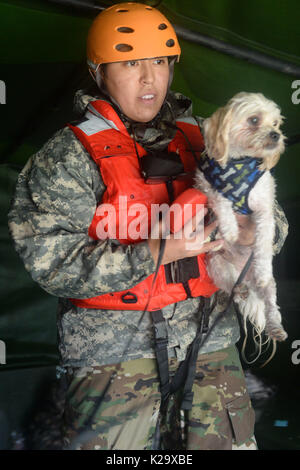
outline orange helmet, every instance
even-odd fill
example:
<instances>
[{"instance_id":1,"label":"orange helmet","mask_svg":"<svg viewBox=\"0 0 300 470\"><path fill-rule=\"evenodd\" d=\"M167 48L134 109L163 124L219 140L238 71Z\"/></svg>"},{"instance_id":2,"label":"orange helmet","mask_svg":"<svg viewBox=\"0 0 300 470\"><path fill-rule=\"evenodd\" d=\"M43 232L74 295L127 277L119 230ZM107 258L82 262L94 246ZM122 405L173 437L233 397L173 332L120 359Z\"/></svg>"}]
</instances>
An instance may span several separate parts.
<instances>
[{"instance_id":1,"label":"orange helmet","mask_svg":"<svg viewBox=\"0 0 300 470\"><path fill-rule=\"evenodd\" d=\"M181 51L176 34L171 24L159 10L144 4L128 2L124 3L116 4L106 9L97 16L93 22L89 31L87 41L87 54L88 64L94 72L99 64L143 59L156 57L175 56L179 59Z\"/></svg>"}]
</instances>

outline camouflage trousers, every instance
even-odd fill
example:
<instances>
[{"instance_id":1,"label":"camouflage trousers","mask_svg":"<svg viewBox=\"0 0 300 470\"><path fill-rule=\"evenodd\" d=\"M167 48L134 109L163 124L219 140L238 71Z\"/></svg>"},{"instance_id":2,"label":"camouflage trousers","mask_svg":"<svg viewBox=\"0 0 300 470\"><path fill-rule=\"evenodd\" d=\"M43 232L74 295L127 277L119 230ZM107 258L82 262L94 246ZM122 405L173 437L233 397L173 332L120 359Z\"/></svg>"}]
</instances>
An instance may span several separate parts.
<instances>
[{"instance_id":1,"label":"camouflage trousers","mask_svg":"<svg viewBox=\"0 0 300 470\"><path fill-rule=\"evenodd\" d=\"M72 369L68 375L69 384L67 392L64 420L64 439L65 449L106 450L151 450L157 421L159 416L160 398L158 373L155 359L139 359L117 364L96 367ZM227 450L240 449L253 450L257 448L254 436L254 426L255 416L246 387L244 376L237 349L233 346L216 352L199 355L193 388L194 396L192 409L184 412L180 409L180 390L170 398L166 413L160 417L161 450ZM174 374L179 364L175 358L169 359L170 375Z\"/></svg>"}]
</instances>

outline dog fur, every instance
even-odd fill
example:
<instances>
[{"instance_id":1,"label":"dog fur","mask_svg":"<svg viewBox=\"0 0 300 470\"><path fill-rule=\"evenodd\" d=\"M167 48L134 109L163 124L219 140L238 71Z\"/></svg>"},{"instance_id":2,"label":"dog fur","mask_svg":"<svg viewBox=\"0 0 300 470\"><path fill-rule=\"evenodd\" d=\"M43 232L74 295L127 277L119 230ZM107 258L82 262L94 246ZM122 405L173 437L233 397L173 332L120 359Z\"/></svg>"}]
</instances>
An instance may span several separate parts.
<instances>
[{"instance_id":1,"label":"dog fur","mask_svg":"<svg viewBox=\"0 0 300 470\"><path fill-rule=\"evenodd\" d=\"M230 293L238 277L252 250L254 255L253 260L242 285L236 290L234 299L244 317L250 319L260 334L264 329L269 338L279 341L285 340L287 335L281 324L281 315L276 302L276 285L273 276L272 262L275 225L273 213L275 196L275 182L269 170L276 165L284 149L284 137L280 129L283 119L279 107L260 93L249 93L241 92L234 96L224 107L220 108L210 117L203 122L203 130L206 152L209 158L214 158L224 169L230 159L239 159L245 156L257 158L261 163L258 169L265 171L249 193L248 205L252 212L250 216L255 224L255 241L252 247L238 245L239 228L232 202L212 187L199 169L196 174L196 188L207 194L209 204L218 220L219 236L225 240L221 250L209 253L207 257L208 271L215 284L225 292Z\"/></svg>"}]
</instances>

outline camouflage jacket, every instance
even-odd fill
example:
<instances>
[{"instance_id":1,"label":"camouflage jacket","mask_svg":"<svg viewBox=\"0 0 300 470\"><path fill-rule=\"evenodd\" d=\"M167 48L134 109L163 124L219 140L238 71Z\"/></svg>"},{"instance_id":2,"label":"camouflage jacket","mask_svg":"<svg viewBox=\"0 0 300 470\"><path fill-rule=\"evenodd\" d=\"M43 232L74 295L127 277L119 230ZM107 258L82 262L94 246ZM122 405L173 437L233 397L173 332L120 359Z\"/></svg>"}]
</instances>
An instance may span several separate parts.
<instances>
[{"instance_id":1,"label":"camouflage jacket","mask_svg":"<svg viewBox=\"0 0 300 470\"><path fill-rule=\"evenodd\" d=\"M72 305L68 298L86 298L121 290L129 289L155 271L155 265L146 242L127 246L115 240L95 241L88 236L88 229L105 188L98 168L85 149L69 128L65 127L57 132L27 163L18 177L15 193L9 214L9 227L16 249L34 280L50 294L59 297L58 316L59 348L63 365L77 367L103 365L134 359L155 357L153 345L153 327L150 314L137 311L124 311L83 309ZM194 338L198 324L200 298L191 298L163 308L163 313L167 326L170 356L183 360L188 346ZM239 327L233 308L217 325L202 349L202 353L214 351L236 343L239 338ZM279 252L287 233L287 222L281 209L276 205L277 236L274 251ZM223 292L217 292L217 305L212 314L211 322L225 306L227 298ZM81 94L78 105L83 111L92 97Z\"/></svg>"}]
</instances>

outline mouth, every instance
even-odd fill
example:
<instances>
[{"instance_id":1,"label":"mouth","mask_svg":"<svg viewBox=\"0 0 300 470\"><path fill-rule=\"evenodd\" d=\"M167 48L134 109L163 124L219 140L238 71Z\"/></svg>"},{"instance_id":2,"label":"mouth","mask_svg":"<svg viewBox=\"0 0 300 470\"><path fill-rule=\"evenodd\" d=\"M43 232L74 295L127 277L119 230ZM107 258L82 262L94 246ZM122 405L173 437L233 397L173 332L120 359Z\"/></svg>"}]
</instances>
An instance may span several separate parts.
<instances>
[{"instance_id":1,"label":"mouth","mask_svg":"<svg viewBox=\"0 0 300 470\"><path fill-rule=\"evenodd\" d=\"M147 93L149 94L144 94L143 96L139 97L139 99L142 103L147 104L153 104L155 100L156 96L156 95L152 93Z\"/></svg>"},{"instance_id":2,"label":"mouth","mask_svg":"<svg viewBox=\"0 0 300 470\"><path fill-rule=\"evenodd\" d=\"M268 150L273 150L277 148L282 144L281 140L280 140L276 142L273 142L275 141L267 142L264 146L264 148Z\"/></svg>"},{"instance_id":3,"label":"mouth","mask_svg":"<svg viewBox=\"0 0 300 470\"><path fill-rule=\"evenodd\" d=\"M272 142L268 144L267 144L263 147L266 147L264 148L268 150L272 150L276 149L277 146L278 148L279 142Z\"/></svg>"}]
</instances>

